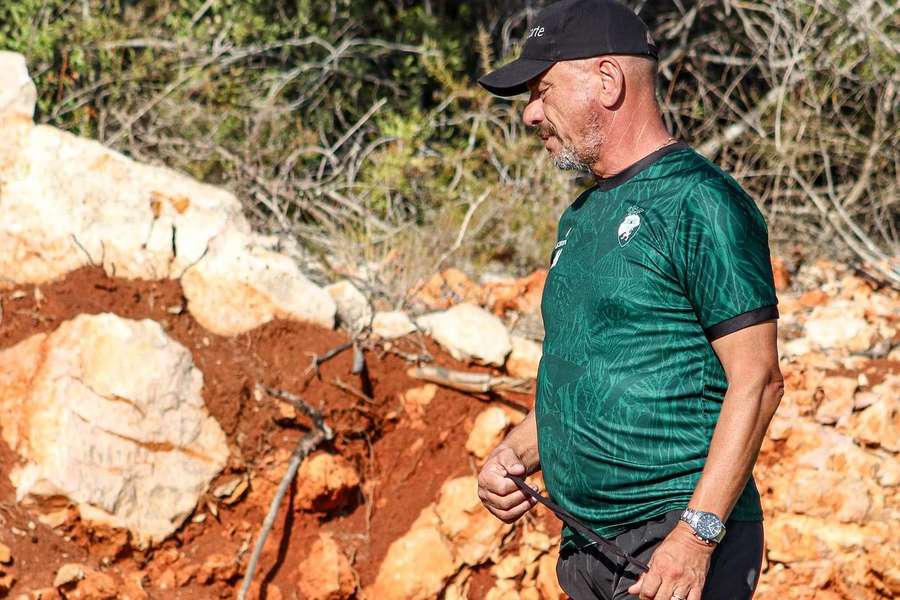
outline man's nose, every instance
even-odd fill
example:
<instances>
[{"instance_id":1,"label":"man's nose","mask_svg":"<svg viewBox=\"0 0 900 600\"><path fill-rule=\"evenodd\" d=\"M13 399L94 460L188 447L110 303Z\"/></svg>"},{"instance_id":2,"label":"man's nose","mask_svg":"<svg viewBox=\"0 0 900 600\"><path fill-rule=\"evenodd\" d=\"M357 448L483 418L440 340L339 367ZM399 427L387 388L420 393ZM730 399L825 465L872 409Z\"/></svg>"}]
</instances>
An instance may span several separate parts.
<instances>
[{"instance_id":1,"label":"man's nose","mask_svg":"<svg viewBox=\"0 0 900 600\"><path fill-rule=\"evenodd\" d=\"M542 101L536 94L532 94L530 99L523 112L522 118L524 123L529 126L538 126L544 119Z\"/></svg>"}]
</instances>

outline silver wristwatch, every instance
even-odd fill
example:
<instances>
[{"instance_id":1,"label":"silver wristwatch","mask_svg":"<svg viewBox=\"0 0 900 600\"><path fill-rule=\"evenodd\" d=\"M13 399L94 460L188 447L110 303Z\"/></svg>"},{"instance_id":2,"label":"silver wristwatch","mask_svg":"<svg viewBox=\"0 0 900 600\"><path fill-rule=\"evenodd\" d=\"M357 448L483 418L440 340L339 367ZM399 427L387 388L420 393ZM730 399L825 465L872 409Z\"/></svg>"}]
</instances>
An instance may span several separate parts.
<instances>
[{"instance_id":1,"label":"silver wristwatch","mask_svg":"<svg viewBox=\"0 0 900 600\"><path fill-rule=\"evenodd\" d=\"M719 543L723 539L726 530L720 518L714 514L709 512L697 511L686 507L679 520L686 522L693 529L695 537L707 544Z\"/></svg>"}]
</instances>

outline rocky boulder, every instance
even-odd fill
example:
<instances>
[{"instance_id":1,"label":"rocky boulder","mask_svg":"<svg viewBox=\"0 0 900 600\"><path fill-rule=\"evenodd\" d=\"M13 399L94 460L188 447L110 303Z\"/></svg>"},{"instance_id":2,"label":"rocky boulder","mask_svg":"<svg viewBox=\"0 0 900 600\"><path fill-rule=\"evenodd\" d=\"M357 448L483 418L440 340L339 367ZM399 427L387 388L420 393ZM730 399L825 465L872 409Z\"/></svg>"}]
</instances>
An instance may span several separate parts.
<instances>
[{"instance_id":1,"label":"rocky boulder","mask_svg":"<svg viewBox=\"0 0 900 600\"><path fill-rule=\"evenodd\" d=\"M30 121L33 117L37 96L36 88L29 76L25 59L21 54L5 51L0 51L0 120L8 118L19 118Z\"/></svg>"},{"instance_id":2,"label":"rocky boulder","mask_svg":"<svg viewBox=\"0 0 900 600\"><path fill-rule=\"evenodd\" d=\"M512 527L499 521L483 508L477 496L477 480L473 477L467 476L448 480L442 487L437 501L424 509L406 534L392 543L373 583L366 591L366 597L387 600L427 600L438 596L453 576L465 565L477 565L497 555L505 537Z\"/></svg>"},{"instance_id":3,"label":"rocky boulder","mask_svg":"<svg viewBox=\"0 0 900 600\"><path fill-rule=\"evenodd\" d=\"M501 320L479 306L469 303L455 305L447 311L428 314L418 319L417 324L449 351L452 356L458 360L475 360L485 364L502 366L512 347L509 333Z\"/></svg>"},{"instance_id":4,"label":"rocky boulder","mask_svg":"<svg viewBox=\"0 0 900 600\"><path fill-rule=\"evenodd\" d=\"M35 97L21 55L0 55L0 86L0 117L12 110L17 119L1 119L6 126L0 128L0 263L0 287L45 283L86 265L101 266L108 274L133 279L181 279L190 312L211 332L226 336L241 333L277 317L308 321L332 328L336 309L332 296L308 280L292 259L271 249L278 242L253 233L236 197L225 190L201 183L169 169L140 164L99 144L48 126L34 126L30 119Z\"/></svg>"},{"instance_id":5,"label":"rocky boulder","mask_svg":"<svg viewBox=\"0 0 900 600\"><path fill-rule=\"evenodd\" d=\"M224 432L207 411L202 397L203 375L194 366L190 352L167 336L158 323L128 320L109 314L83 315L63 323L50 334L37 334L0 354L0 435L22 460L10 474L19 498L64 495L77 505L84 519L129 529L140 543L159 541L170 535L194 509L200 496L227 461L228 453Z\"/></svg>"}]
</instances>

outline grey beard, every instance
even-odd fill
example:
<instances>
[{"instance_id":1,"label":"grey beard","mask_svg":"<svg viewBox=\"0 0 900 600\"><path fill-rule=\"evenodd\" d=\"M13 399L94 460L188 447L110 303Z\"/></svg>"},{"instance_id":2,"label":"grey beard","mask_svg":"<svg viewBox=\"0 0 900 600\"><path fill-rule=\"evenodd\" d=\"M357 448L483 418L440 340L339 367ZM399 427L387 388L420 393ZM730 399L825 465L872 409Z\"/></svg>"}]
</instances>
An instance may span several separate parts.
<instances>
[{"instance_id":1,"label":"grey beard","mask_svg":"<svg viewBox=\"0 0 900 600\"><path fill-rule=\"evenodd\" d=\"M553 156L553 161L556 167L562 170L571 170L583 172L590 172L590 165L578 157L573 149L565 147L557 155Z\"/></svg>"}]
</instances>

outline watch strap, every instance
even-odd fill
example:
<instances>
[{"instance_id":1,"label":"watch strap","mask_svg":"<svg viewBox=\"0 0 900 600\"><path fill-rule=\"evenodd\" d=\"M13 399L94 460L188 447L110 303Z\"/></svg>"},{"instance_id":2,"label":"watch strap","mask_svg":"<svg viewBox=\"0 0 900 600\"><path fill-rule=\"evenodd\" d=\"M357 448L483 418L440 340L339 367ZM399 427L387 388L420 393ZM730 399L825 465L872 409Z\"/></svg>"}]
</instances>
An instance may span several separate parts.
<instances>
[{"instance_id":1,"label":"watch strap","mask_svg":"<svg viewBox=\"0 0 900 600\"><path fill-rule=\"evenodd\" d=\"M706 513L689 508L685 508L679 520L683 521L689 525L693 531L696 538L701 541L707 544L718 544L724 537L726 530L723 523L717 535L712 538L705 538L699 535L697 528L701 515Z\"/></svg>"}]
</instances>

